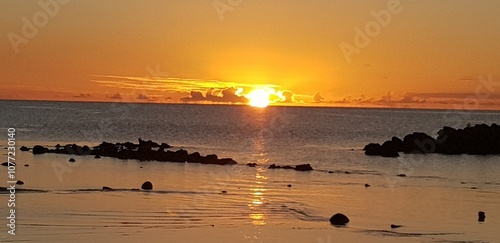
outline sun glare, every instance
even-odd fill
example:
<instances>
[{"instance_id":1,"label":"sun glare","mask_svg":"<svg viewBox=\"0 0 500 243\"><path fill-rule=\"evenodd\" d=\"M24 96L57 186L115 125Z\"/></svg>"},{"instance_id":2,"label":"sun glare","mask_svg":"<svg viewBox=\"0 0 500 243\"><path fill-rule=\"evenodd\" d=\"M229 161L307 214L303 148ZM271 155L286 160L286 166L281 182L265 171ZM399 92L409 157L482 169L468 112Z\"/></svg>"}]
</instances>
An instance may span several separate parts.
<instances>
[{"instance_id":1,"label":"sun glare","mask_svg":"<svg viewBox=\"0 0 500 243\"><path fill-rule=\"evenodd\" d=\"M250 106L263 108L267 107L270 103L270 95L274 93L274 90L268 89L255 89L245 96L249 99L249 104Z\"/></svg>"}]
</instances>

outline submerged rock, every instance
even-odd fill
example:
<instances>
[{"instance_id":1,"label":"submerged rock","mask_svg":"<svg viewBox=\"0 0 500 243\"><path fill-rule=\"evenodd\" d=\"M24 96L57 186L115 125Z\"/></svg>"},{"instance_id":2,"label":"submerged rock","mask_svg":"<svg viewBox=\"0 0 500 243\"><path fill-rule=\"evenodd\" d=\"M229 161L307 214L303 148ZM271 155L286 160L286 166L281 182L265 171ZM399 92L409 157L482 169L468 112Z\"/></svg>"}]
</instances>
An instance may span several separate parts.
<instances>
[{"instance_id":1,"label":"submerged rock","mask_svg":"<svg viewBox=\"0 0 500 243\"><path fill-rule=\"evenodd\" d=\"M20 151L29 151L30 149L29 148L25 146L21 146L20 149Z\"/></svg>"},{"instance_id":2,"label":"submerged rock","mask_svg":"<svg viewBox=\"0 0 500 243\"><path fill-rule=\"evenodd\" d=\"M272 164L267 168L270 169L278 169L282 167L280 166L278 166L274 164Z\"/></svg>"},{"instance_id":3,"label":"submerged rock","mask_svg":"<svg viewBox=\"0 0 500 243\"><path fill-rule=\"evenodd\" d=\"M346 225L350 221L348 217L343 214L339 213L338 213L334 215L329 220L332 225L340 226L342 225Z\"/></svg>"},{"instance_id":4,"label":"submerged rock","mask_svg":"<svg viewBox=\"0 0 500 243\"><path fill-rule=\"evenodd\" d=\"M295 168L294 169L298 171L309 171L313 170L312 166L309 164L303 164L295 166Z\"/></svg>"},{"instance_id":5,"label":"submerged rock","mask_svg":"<svg viewBox=\"0 0 500 243\"><path fill-rule=\"evenodd\" d=\"M313 170L313 169L310 164L304 164L293 166L288 165L282 166L274 164L272 164L267 168L270 169L286 169L293 170L291 169L298 171L309 171Z\"/></svg>"},{"instance_id":6,"label":"submerged rock","mask_svg":"<svg viewBox=\"0 0 500 243\"><path fill-rule=\"evenodd\" d=\"M153 184L149 181L147 181L143 183L141 187L141 189L146 190L152 190L153 188Z\"/></svg>"}]
</instances>

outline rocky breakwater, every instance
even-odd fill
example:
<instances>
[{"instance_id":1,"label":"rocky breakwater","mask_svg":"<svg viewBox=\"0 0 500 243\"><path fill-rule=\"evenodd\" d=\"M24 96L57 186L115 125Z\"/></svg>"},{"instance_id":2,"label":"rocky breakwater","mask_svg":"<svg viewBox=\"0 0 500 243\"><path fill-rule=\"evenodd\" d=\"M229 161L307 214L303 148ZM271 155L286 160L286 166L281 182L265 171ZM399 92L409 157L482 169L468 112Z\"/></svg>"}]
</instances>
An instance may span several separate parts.
<instances>
[{"instance_id":1,"label":"rocky breakwater","mask_svg":"<svg viewBox=\"0 0 500 243\"><path fill-rule=\"evenodd\" d=\"M394 136L391 140L386 141L381 145L377 143L371 143L365 146L364 149L366 155L388 157L398 157L400 152L408 154L419 154L436 153L448 155L458 155L462 154L479 155L500 155L500 127L496 124L489 125L483 124L478 124L473 126L469 125L461 130L446 126L438 131L438 136L434 138L424 133L418 132L406 135L403 139Z\"/></svg>"},{"instance_id":2,"label":"rocky breakwater","mask_svg":"<svg viewBox=\"0 0 500 243\"><path fill-rule=\"evenodd\" d=\"M131 142L119 143L102 142L99 146L91 147L85 145L81 146L74 144L69 144L62 146L58 144L52 148L48 148L43 146L37 145L31 149L33 154L41 154L50 153L76 155L92 155L96 158L105 157L111 157L126 160L131 159L143 161L152 161L186 163L214 164L217 165L230 165L237 164L237 162L230 158L218 158L218 156L214 154L203 156L199 152L190 153L183 149L172 151L167 149L173 148L169 144L163 143L159 144L150 140L146 141L139 138L139 143L135 144Z\"/></svg>"}]
</instances>

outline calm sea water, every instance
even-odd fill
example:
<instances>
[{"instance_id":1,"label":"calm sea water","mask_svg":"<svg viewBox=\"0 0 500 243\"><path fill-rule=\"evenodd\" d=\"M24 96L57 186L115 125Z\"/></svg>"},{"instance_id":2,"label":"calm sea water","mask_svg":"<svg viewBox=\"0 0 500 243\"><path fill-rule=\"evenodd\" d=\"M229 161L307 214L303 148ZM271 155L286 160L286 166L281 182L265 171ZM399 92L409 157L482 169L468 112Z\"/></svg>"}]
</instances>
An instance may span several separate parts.
<instances>
[{"instance_id":1,"label":"calm sea water","mask_svg":"<svg viewBox=\"0 0 500 243\"><path fill-rule=\"evenodd\" d=\"M395 135L400 137L418 130L433 135L443 126L465 127L467 123L499 123L500 113L454 111L283 107L254 108L246 106L169 105L143 104L6 101L0 101L0 127L3 132L2 148L6 146L7 128L15 127L17 144L31 146L35 144L50 145L69 143L94 145L104 141L112 142L137 141L138 137L168 143L176 147L205 154L213 153L235 159L240 165L224 166L128 161L105 158L98 160L88 157L76 157L77 163L67 163L70 155L34 155L24 152L17 152L17 177L25 182L24 188L48 190L42 193L17 193L17 236L9 236L5 225L0 233L0 242L30 241L34 242L71 241L83 242L96 238L103 241L134 242L137 235L150 242L180 242L338 242L332 239L345 233L350 241L367 242L500 242L500 236L496 231L500 221L500 158L492 156L403 155L399 158L366 157L361 149L367 143L385 141ZM283 165L310 163L316 170L311 172L299 172L284 170L268 170L267 166L273 163ZM126 190L103 193L98 190L104 186L127 189L139 187L146 180L153 181L155 191L149 193ZM350 216L351 222L348 227L336 228L329 225L328 218L338 211ZM487 217L485 223L477 223L477 213L485 210ZM0 180L7 181L7 168L1 167ZM8 195L0 195L0 205L7 205ZM193 237L193 229L196 234L211 235L211 238ZM389 224L399 224L405 227L392 230ZM244 166L250 162L260 164L255 168ZM396 177L403 172L407 177ZM366 182L372 187L364 188Z\"/></svg>"}]
</instances>

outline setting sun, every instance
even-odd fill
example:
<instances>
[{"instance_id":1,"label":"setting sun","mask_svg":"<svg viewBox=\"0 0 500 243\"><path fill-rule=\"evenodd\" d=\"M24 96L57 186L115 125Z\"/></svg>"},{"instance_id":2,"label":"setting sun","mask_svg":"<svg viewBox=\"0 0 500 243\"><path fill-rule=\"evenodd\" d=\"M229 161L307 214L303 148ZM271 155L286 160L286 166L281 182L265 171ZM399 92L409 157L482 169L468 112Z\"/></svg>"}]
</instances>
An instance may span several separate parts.
<instances>
[{"instance_id":1,"label":"setting sun","mask_svg":"<svg viewBox=\"0 0 500 243\"><path fill-rule=\"evenodd\" d=\"M268 106L270 103L270 95L274 93L274 91L270 89L255 89L245 96L249 99L249 104L250 106L263 108Z\"/></svg>"}]
</instances>

